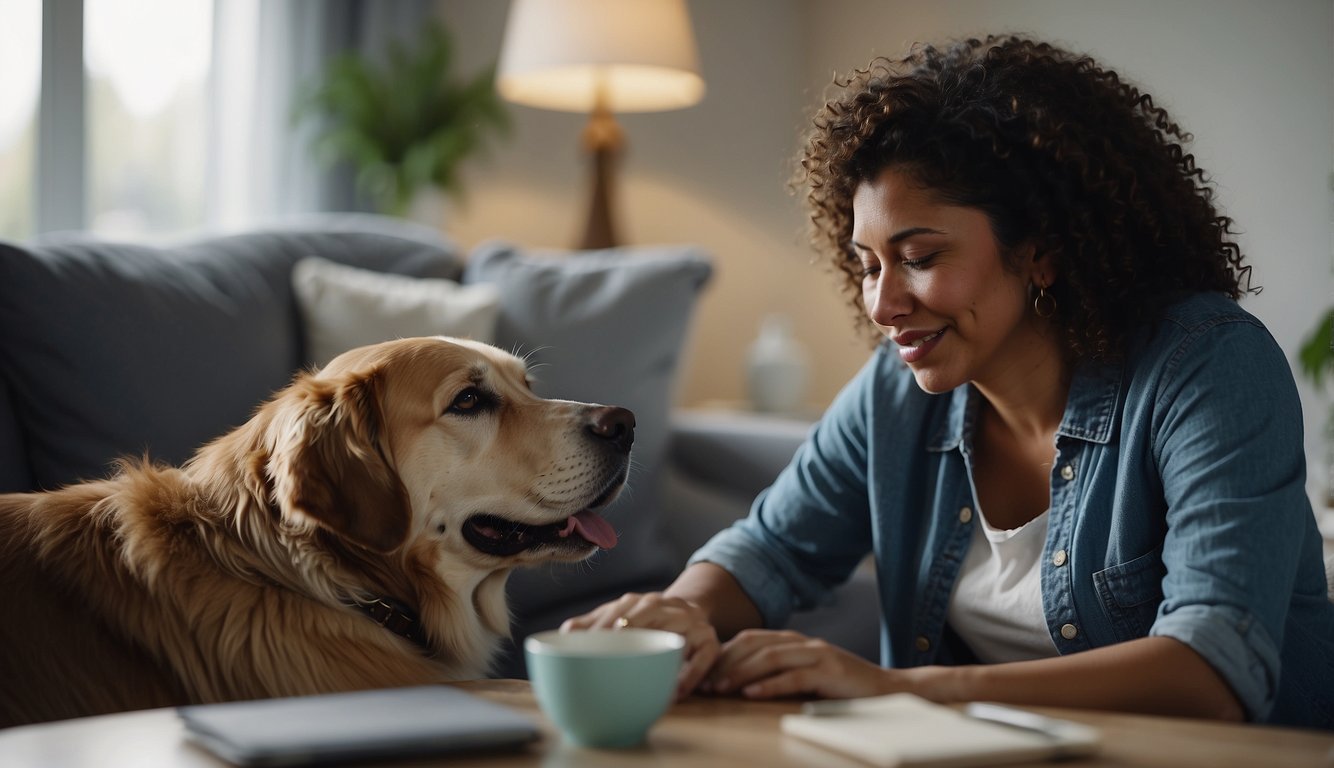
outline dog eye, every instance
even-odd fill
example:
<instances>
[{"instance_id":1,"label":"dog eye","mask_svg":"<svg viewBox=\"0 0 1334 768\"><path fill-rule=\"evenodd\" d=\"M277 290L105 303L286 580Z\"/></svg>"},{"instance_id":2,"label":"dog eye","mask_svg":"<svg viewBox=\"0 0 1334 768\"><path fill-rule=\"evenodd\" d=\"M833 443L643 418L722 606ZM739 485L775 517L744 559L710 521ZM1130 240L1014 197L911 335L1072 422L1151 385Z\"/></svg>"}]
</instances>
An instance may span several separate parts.
<instances>
[{"instance_id":1,"label":"dog eye","mask_svg":"<svg viewBox=\"0 0 1334 768\"><path fill-rule=\"evenodd\" d=\"M450 405L446 412L461 414L472 414L481 411L488 403L487 397L482 391L474 387L469 387L461 392Z\"/></svg>"}]
</instances>

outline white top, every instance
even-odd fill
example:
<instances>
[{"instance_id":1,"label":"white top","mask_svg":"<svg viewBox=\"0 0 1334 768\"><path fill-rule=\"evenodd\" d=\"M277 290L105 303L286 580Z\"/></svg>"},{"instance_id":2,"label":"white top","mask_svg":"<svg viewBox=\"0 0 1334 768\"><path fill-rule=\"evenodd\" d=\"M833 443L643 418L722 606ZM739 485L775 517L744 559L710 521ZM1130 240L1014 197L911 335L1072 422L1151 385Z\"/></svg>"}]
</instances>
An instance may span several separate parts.
<instances>
[{"instance_id":1,"label":"white top","mask_svg":"<svg viewBox=\"0 0 1334 768\"><path fill-rule=\"evenodd\" d=\"M1045 512L1019 528L1007 530L992 528L979 511L973 529L972 538L947 609L947 622L983 663L997 663L1057 656L1057 651L1047 629L1043 610L1039 566L1047 533L1049 513Z\"/></svg>"}]
</instances>

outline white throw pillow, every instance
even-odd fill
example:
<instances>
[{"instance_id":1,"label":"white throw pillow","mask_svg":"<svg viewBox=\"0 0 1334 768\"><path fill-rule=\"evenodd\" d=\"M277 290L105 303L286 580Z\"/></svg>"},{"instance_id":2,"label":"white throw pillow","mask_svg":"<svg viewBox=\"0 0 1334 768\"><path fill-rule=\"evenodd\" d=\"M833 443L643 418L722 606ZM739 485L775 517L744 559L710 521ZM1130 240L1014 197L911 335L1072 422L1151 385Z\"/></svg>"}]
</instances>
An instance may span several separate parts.
<instances>
[{"instance_id":1,"label":"white throw pillow","mask_svg":"<svg viewBox=\"0 0 1334 768\"><path fill-rule=\"evenodd\" d=\"M467 338L486 343L493 343L500 299L497 286L489 284L464 285L445 279L417 278L350 267L317 257L307 257L294 264L292 281L304 326L307 360L321 367L340 353L353 348L396 338L443 335Z\"/></svg>"}]
</instances>

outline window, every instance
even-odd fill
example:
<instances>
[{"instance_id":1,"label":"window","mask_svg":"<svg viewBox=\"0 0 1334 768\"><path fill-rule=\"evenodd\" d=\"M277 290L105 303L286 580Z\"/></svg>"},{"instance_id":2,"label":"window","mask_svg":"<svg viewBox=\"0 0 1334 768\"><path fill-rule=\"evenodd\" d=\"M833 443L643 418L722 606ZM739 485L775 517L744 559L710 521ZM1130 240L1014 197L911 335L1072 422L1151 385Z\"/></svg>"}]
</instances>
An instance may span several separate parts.
<instances>
[{"instance_id":1,"label":"window","mask_svg":"<svg viewBox=\"0 0 1334 768\"><path fill-rule=\"evenodd\" d=\"M85 0L83 57L86 70L87 166L86 170L88 225L100 235L133 238L153 233L182 231L203 226L207 169L213 0Z\"/></svg>"},{"instance_id":2,"label":"window","mask_svg":"<svg viewBox=\"0 0 1334 768\"><path fill-rule=\"evenodd\" d=\"M6 20L0 27L0 155L0 237L18 239L26 237L34 231L33 181L36 150L36 122L41 69L42 8L41 0L0 0L0 19Z\"/></svg>"},{"instance_id":3,"label":"window","mask_svg":"<svg viewBox=\"0 0 1334 768\"><path fill-rule=\"evenodd\" d=\"M0 191L0 238L22 239L43 231L88 228L104 236L130 239L191 229L204 225L208 162L214 0L0 0Z\"/></svg>"},{"instance_id":4,"label":"window","mask_svg":"<svg viewBox=\"0 0 1334 768\"><path fill-rule=\"evenodd\" d=\"M17 239L54 231L85 230L110 239L137 241L242 227L288 215L354 207L350 181L321 168L309 149L309 130L292 130L292 102L305 83L345 49L380 55L389 40L416 28L431 11L430 0L356 4L241 0L0 0L0 238Z\"/></svg>"}]
</instances>

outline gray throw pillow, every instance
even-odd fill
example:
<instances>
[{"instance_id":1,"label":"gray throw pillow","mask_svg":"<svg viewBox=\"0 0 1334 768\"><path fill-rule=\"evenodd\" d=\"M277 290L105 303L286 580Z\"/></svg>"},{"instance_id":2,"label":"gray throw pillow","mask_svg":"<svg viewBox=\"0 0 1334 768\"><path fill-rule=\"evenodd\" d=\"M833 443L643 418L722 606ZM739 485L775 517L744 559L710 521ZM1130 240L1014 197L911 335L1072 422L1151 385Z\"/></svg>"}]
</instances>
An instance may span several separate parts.
<instances>
[{"instance_id":1,"label":"gray throw pillow","mask_svg":"<svg viewBox=\"0 0 1334 768\"><path fill-rule=\"evenodd\" d=\"M515 618L514 639L519 642L529 633L558 625L564 619L625 591L662 588L675 574L676 563L665 542L659 490L669 433L669 421L680 356L697 298L712 273L711 260L698 248L679 246L641 247L570 253L524 252L506 243L483 243L469 255L464 283L495 282L500 287L501 305L496 330L496 345L528 358L536 379L533 389L542 396L623 406L634 411L637 424L629 486L605 514L621 538L616 548L596 554L590 563L520 570L511 577L510 596ZM495 673L502 676L524 677L522 656L514 647Z\"/></svg>"},{"instance_id":2,"label":"gray throw pillow","mask_svg":"<svg viewBox=\"0 0 1334 768\"><path fill-rule=\"evenodd\" d=\"M105 475L113 458L149 454L153 460L179 464L198 447L246 420L257 405L285 383L304 362L303 341L289 276L295 261L311 254L354 266L417 276L455 279L461 275L461 258L448 242L374 232L312 230L256 233L215 238L167 249L84 240L42 243L26 248L0 242L0 365L23 438L33 486L46 489Z\"/></svg>"}]
</instances>

